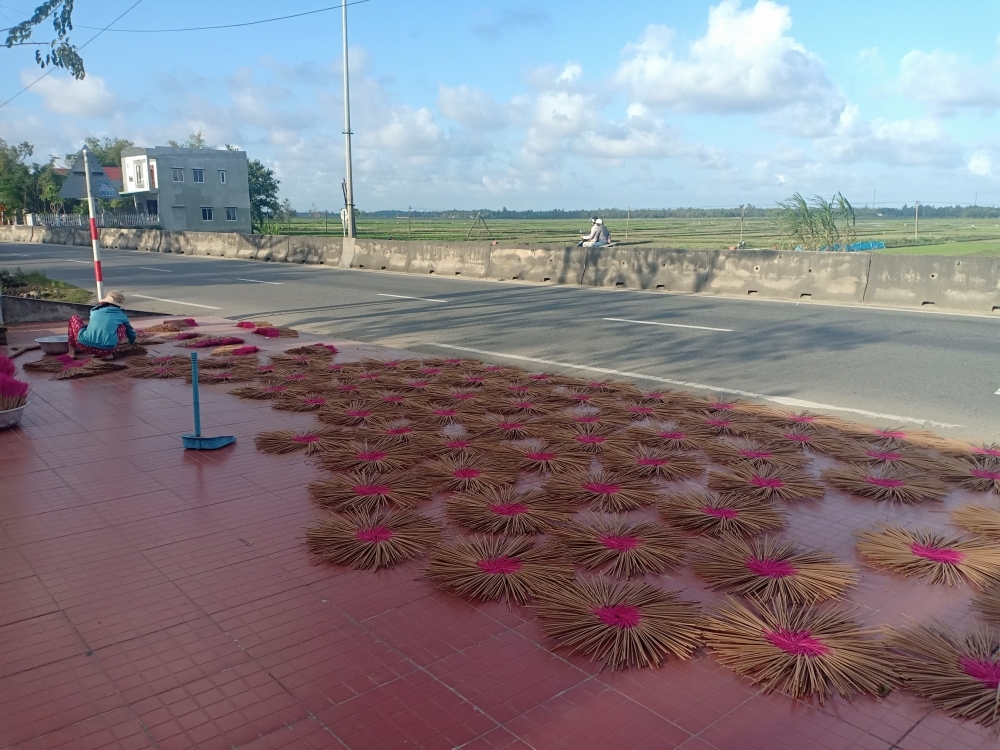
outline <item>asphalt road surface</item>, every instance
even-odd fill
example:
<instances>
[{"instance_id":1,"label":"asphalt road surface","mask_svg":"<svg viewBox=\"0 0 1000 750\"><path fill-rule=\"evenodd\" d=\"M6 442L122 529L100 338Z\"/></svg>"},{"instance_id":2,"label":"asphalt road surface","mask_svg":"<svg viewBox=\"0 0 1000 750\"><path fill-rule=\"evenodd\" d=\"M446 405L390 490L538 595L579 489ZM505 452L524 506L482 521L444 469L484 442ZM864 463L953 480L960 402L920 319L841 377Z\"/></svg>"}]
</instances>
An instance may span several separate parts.
<instances>
[{"instance_id":1,"label":"asphalt road surface","mask_svg":"<svg viewBox=\"0 0 1000 750\"><path fill-rule=\"evenodd\" d=\"M907 424L977 441L1000 441L1000 316L993 317L674 294L474 280L105 249L102 255L106 289L123 289L131 306L174 314L263 319L309 331L439 355L453 353L540 369L623 377L650 387L661 385L762 399L793 408L806 408L879 424ZM43 271L52 277L89 288L94 284L89 248L30 244L0 244L0 268Z\"/></svg>"}]
</instances>

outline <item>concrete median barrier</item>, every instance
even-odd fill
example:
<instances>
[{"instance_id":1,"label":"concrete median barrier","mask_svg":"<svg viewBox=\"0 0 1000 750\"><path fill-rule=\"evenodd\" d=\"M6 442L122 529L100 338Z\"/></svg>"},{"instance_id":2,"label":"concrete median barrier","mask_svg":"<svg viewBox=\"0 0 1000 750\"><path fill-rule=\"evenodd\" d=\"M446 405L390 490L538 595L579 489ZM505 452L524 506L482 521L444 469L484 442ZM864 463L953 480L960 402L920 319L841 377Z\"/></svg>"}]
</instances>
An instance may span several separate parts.
<instances>
[{"instance_id":1,"label":"concrete median barrier","mask_svg":"<svg viewBox=\"0 0 1000 750\"><path fill-rule=\"evenodd\" d=\"M354 253L350 261L350 267L399 272L407 272L409 268L411 250L410 245L416 244L391 240L387 241L380 240L356 239L354 243Z\"/></svg>"},{"instance_id":2,"label":"concrete median barrier","mask_svg":"<svg viewBox=\"0 0 1000 750\"><path fill-rule=\"evenodd\" d=\"M513 280L567 284L582 284L588 250L571 246L503 247L497 246L490 249L490 261L487 276L494 279Z\"/></svg>"},{"instance_id":3,"label":"concrete median barrier","mask_svg":"<svg viewBox=\"0 0 1000 750\"><path fill-rule=\"evenodd\" d=\"M475 278L486 278L490 260L490 246L457 243L453 244L421 243L408 243L410 246L407 272L418 274L437 274L445 276L461 276Z\"/></svg>"},{"instance_id":4,"label":"concrete median barrier","mask_svg":"<svg viewBox=\"0 0 1000 750\"><path fill-rule=\"evenodd\" d=\"M991 257L906 256L873 254L869 282L864 301L875 304L928 309L939 309L976 312L1000 312L1000 258Z\"/></svg>"}]
</instances>

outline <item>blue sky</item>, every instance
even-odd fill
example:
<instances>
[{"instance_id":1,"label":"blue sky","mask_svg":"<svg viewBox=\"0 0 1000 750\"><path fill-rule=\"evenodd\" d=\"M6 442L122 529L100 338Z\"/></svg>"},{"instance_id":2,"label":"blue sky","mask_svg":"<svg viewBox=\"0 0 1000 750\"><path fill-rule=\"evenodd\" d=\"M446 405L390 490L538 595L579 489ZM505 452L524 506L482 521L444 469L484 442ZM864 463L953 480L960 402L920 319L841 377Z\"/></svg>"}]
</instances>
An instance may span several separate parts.
<instances>
[{"instance_id":1,"label":"blue sky","mask_svg":"<svg viewBox=\"0 0 1000 750\"><path fill-rule=\"evenodd\" d=\"M356 199L359 208L547 208L769 205L793 192L830 194L840 190L857 204L925 202L1000 203L1000 3L968 0L958 5L924 2L642 2L458 2L454 0L374 0L349 8ZM39 160L76 149L88 135L128 137L143 145L160 145L201 129L213 144L235 143L276 170L285 196L299 209L338 207L343 168L340 11L248 28L177 34L106 33L83 51L89 75L82 83L56 72L0 110L0 138L34 143ZM320 8L332 1L145 0L116 25L123 29L158 29L231 23ZM77 0L75 39L80 44L125 9L135 0ZM0 101L39 76L30 50L0 50ZM35 0L0 0L0 20L20 20Z\"/></svg>"}]
</instances>

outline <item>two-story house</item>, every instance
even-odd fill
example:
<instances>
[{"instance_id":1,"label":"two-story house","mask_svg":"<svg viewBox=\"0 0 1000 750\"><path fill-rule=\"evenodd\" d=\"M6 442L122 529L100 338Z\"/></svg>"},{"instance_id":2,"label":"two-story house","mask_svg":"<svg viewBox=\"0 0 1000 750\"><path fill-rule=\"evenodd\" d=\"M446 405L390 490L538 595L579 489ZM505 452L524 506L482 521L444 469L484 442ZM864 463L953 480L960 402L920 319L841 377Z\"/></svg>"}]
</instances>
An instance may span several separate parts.
<instances>
[{"instance_id":1,"label":"two-story house","mask_svg":"<svg viewBox=\"0 0 1000 750\"><path fill-rule=\"evenodd\" d=\"M122 195L132 195L139 211L159 215L162 229L176 231L200 231L252 233L251 225L247 154L243 151L164 147L143 148L131 147L122 150Z\"/></svg>"}]
</instances>

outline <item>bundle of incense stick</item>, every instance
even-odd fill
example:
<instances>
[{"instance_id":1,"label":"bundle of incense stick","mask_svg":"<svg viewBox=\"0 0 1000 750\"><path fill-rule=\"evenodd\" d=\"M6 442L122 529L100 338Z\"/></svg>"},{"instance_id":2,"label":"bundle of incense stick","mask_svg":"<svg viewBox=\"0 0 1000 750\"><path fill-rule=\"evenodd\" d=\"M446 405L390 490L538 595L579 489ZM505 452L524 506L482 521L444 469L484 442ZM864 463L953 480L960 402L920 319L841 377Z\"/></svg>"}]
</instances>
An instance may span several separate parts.
<instances>
[{"instance_id":1,"label":"bundle of incense stick","mask_svg":"<svg viewBox=\"0 0 1000 750\"><path fill-rule=\"evenodd\" d=\"M780 599L795 604L812 604L829 599L840 599L846 589L857 585L858 577L855 567L840 562L833 556L820 550L806 550L791 542L782 542L773 537L750 539L725 537L712 541L704 540L697 549L693 564L694 572L709 581L712 590L721 590L733 595L754 597L765 602Z\"/></svg>"},{"instance_id":2,"label":"bundle of incense stick","mask_svg":"<svg viewBox=\"0 0 1000 750\"><path fill-rule=\"evenodd\" d=\"M558 562L558 558L548 546L536 546L530 538L510 538L479 536L458 537L454 542L439 544L432 552L426 575L431 581L460 597L476 600L491 601L503 600L509 603L524 604L530 597L549 587L563 587L572 579L572 570L565 564Z\"/></svg>"},{"instance_id":3,"label":"bundle of incense stick","mask_svg":"<svg viewBox=\"0 0 1000 750\"><path fill-rule=\"evenodd\" d=\"M668 495L658 503L660 515L671 524L682 530L713 537L726 536L755 536L760 533L779 530L786 525L786 515L768 502L762 503L756 500L732 495L720 495L700 490L689 490Z\"/></svg>"},{"instance_id":4,"label":"bundle of incense stick","mask_svg":"<svg viewBox=\"0 0 1000 750\"><path fill-rule=\"evenodd\" d=\"M560 586L550 586L540 593L535 607L545 634L555 642L556 647L569 649L571 653L579 652L614 669L630 667L657 667L670 657L686 659L700 646L700 613L696 604L680 600L677 592L666 592L642 580L615 583L601 575L587 580L577 579Z\"/></svg>"},{"instance_id":5,"label":"bundle of incense stick","mask_svg":"<svg viewBox=\"0 0 1000 750\"><path fill-rule=\"evenodd\" d=\"M292 337L298 337L298 332L291 328L283 327L277 327L269 326L267 327L261 326L254 329L251 333L267 338Z\"/></svg>"},{"instance_id":6,"label":"bundle of incense stick","mask_svg":"<svg viewBox=\"0 0 1000 750\"><path fill-rule=\"evenodd\" d=\"M831 457L842 463L871 468L893 468L918 474L924 473L939 474L948 468L949 463L941 457L926 450L905 447L888 449L875 443L860 441L846 444L841 448L830 453Z\"/></svg>"},{"instance_id":7,"label":"bundle of incense stick","mask_svg":"<svg viewBox=\"0 0 1000 750\"><path fill-rule=\"evenodd\" d=\"M350 512L339 516L332 514L307 531L306 542L310 553L319 560L356 569L378 570L410 559L423 552L439 537L441 529L438 524L410 510L403 509L378 512Z\"/></svg>"},{"instance_id":8,"label":"bundle of incense stick","mask_svg":"<svg viewBox=\"0 0 1000 750\"><path fill-rule=\"evenodd\" d=\"M347 401L337 401L326 406L317 413L317 417L322 423L342 426L357 426L369 424L385 417L391 413L391 407L369 400L354 399Z\"/></svg>"},{"instance_id":9,"label":"bundle of incense stick","mask_svg":"<svg viewBox=\"0 0 1000 750\"><path fill-rule=\"evenodd\" d=\"M426 482L405 472L393 472L381 473L369 470L362 470L337 474L327 479L314 481L308 485L308 490L313 499L322 507L337 511L347 512L351 511L372 512L391 504L405 509L414 507L421 501L430 500L431 494Z\"/></svg>"},{"instance_id":10,"label":"bundle of incense stick","mask_svg":"<svg viewBox=\"0 0 1000 750\"><path fill-rule=\"evenodd\" d=\"M951 511L951 519L953 523L970 532L1000 542L1000 510L994 507L979 505L964 505Z\"/></svg>"},{"instance_id":11,"label":"bundle of incense stick","mask_svg":"<svg viewBox=\"0 0 1000 750\"><path fill-rule=\"evenodd\" d=\"M822 478L831 486L855 496L873 500L905 504L915 504L931 501L939 501L948 495L949 489L942 481L898 466L865 467L855 466L843 466L823 471Z\"/></svg>"},{"instance_id":12,"label":"bundle of incense stick","mask_svg":"<svg viewBox=\"0 0 1000 750\"><path fill-rule=\"evenodd\" d=\"M281 454L304 450L307 455L324 452L330 450L343 440L343 436L338 432L327 428L320 428L311 430L300 431L285 429L260 433L255 438L255 447L264 453Z\"/></svg>"},{"instance_id":13,"label":"bundle of incense stick","mask_svg":"<svg viewBox=\"0 0 1000 750\"><path fill-rule=\"evenodd\" d=\"M690 454L667 450L659 447L645 444L639 444L608 452L605 463L608 468L630 477L649 478L657 478L666 481L674 481L697 478L703 474L705 466Z\"/></svg>"},{"instance_id":14,"label":"bundle of incense stick","mask_svg":"<svg viewBox=\"0 0 1000 750\"><path fill-rule=\"evenodd\" d=\"M182 365L170 364L159 364L155 365L145 364L142 366L130 366L126 372L129 377L143 379L160 379L181 378L185 376L187 372L186 368Z\"/></svg>"},{"instance_id":15,"label":"bundle of incense stick","mask_svg":"<svg viewBox=\"0 0 1000 750\"><path fill-rule=\"evenodd\" d=\"M274 399L291 391L292 387L287 385L272 383L270 384L264 384L244 386L231 390L229 393L245 399L262 400Z\"/></svg>"},{"instance_id":16,"label":"bundle of incense stick","mask_svg":"<svg viewBox=\"0 0 1000 750\"><path fill-rule=\"evenodd\" d=\"M381 472L391 471L413 466L421 461L424 454L412 444L400 443L384 439L378 440L347 440L341 435L341 441L333 445L321 459L321 464L324 468L335 471L366 470Z\"/></svg>"},{"instance_id":17,"label":"bundle of incense stick","mask_svg":"<svg viewBox=\"0 0 1000 750\"><path fill-rule=\"evenodd\" d=\"M608 512L621 512L633 510L655 503L661 496L655 487L646 480L628 477L620 473L603 470L573 469L562 474L553 475L546 483L545 490L555 498L570 505L592 504L596 509Z\"/></svg>"},{"instance_id":18,"label":"bundle of incense stick","mask_svg":"<svg viewBox=\"0 0 1000 750\"><path fill-rule=\"evenodd\" d=\"M576 451L594 454L602 454L610 450L625 448L634 442L627 435L616 431L616 428L603 425L586 424L578 425L561 425L557 424L547 431L549 436L555 444L563 444Z\"/></svg>"},{"instance_id":19,"label":"bundle of incense stick","mask_svg":"<svg viewBox=\"0 0 1000 750\"><path fill-rule=\"evenodd\" d=\"M815 432L824 432L828 434L842 425L843 421L836 418L807 411L793 412L768 410L761 411L759 418L764 422L784 431L797 430Z\"/></svg>"},{"instance_id":20,"label":"bundle of incense stick","mask_svg":"<svg viewBox=\"0 0 1000 750\"><path fill-rule=\"evenodd\" d=\"M331 404L327 397L319 393L306 391L299 393L286 393L273 400L271 406L277 410L296 412L315 412Z\"/></svg>"},{"instance_id":21,"label":"bundle of incense stick","mask_svg":"<svg viewBox=\"0 0 1000 750\"><path fill-rule=\"evenodd\" d=\"M482 533L518 536L545 533L566 522L571 515L564 505L554 501L543 492L519 490L509 484L454 494L447 502L447 515L461 526Z\"/></svg>"},{"instance_id":22,"label":"bundle of incense stick","mask_svg":"<svg viewBox=\"0 0 1000 750\"><path fill-rule=\"evenodd\" d=\"M895 449L907 447L918 448L937 448L949 446L951 442L941 438L926 430L912 430L908 428L896 426L884 428L877 428L872 426L848 422L845 422L838 427L840 432L851 437L869 442L886 449Z\"/></svg>"},{"instance_id":23,"label":"bundle of incense stick","mask_svg":"<svg viewBox=\"0 0 1000 750\"><path fill-rule=\"evenodd\" d=\"M986 727L1000 727L1000 638L994 629L979 627L965 634L959 634L941 623L918 625L904 630L890 630L887 642L892 654L892 662L907 689L931 701L934 706L957 718L970 719Z\"/></svg>"},{"instance_id":24,"label":"bundle of incense stick","mask_svg":"<svg viewBox=\"0 0 1000 750\"><path fill-rule=\"evenodd\" d=\"M338 351L337 346L319 343L315 343L287 349L283 354L294 356L304 355L326 359L331 359Z\"/></svg>"},{"instance_id":25,"label":"bundle of incense stick","mask_svg":"<svg viewBox=\"0 0 1000 750\"><path fill-rule=\"evenodd\" d=\"M967 460L950 461L943 475L945 480L955 483L966 489L978 492L987 492L1000 496L1000 458L989 456L978 456Z\"/></svg>"},{"instance_id":26,"label":"bundle of incense stick","mask_svg":"<svg viewBox=\"0 0 1000 750\"><path fill-rule=\"evenodd\" d=\"M516 480L516 468L498 457L485 454L467 454L461 457L443 456L429 463L423 472L436 490L468 491L479 491L491 486L501 485Z\"/></svg>"},{"instance_id":27,"label":"bundle of incense stick","mask_svg":"<svg viewBox=\"0 0 1000 750\"><path fill-rule=\"evenodd\" d=\"M540 422L533 418L513 415L488 414L469 420L469 426L487 436L507 440L520 440L540 437L544 428Z\"/></svg>"},{"instance_id":28,"label":"bundle of incense stick","mask_svg":"<svg viewBox=\"0 0 1000 750\"><path fill-rule=\"evenodd\" d=\"M772 442L777 445L791 448L802 451L808 451L821 455L830 455L843 450L853 442L850 438L831 432L816 431L799 426L792 428L766 427L759 435L760 439Z\"/></svg>"},{"instance_id":29,"label":"bundle of incense stick","mask_svg":"<svg viewBox=\"0 0 1000 750\"><path fill-rule=\"evenodd\" d=\"M581 520L573 520L554 531L555 539L565 555L575 563L592 570L611 564L607 572L613 576L626 578L647 573L658 574L680 567L688 546L683 536L665 526L647 521L633 521L617 516L602 516L593 514Z\"/></svg>"},{"instance_id":30,"label":"bundle of incense stick","mask_svg":"<svg viewBox=\"0 0 1000 750\"><path fill-rule=\"evenodd\" d=\"M522 443L511 445L504 445L497 454L504 454L505 461L508 456L514 463L518 471L542 473L561 473L577 468L586 468L590 466L592 459L591 455L584 452L571 450L564 445L556 444L545 441L532 441L532 444Z\"/></svg>"},{"instance_id":31,"label":"bundle of incense stick","mask_svg":"<svg viewBox=\"0 0 1000 750\"><path fill-rule=\"evenodd\" d=\"M763 686L766 692L777 690L796 698L815 697L821 704L836 694L848 699L858 694L884 695L897 683L895 672L886 664L882 644L873 637L877 631L861 629L851 618L850 614L837 606L805 607L778 600L770 604L752 603L744 604L733 598L728 599L704 621L704 636L708 646L723 665Z\"/></svg>"},{"instance_id":32,"label":"bundle of incense stick","mask_svg":"<svg viewBox=\"0 0 1000 750\"><path fill-rule=\"evenodd\" d=\"M991 584L974 598L972 603L974 608L978 610L987 621L993 624L1000 625L1000 584Z\"/></svg>"},{"instance_id":33,"label":"bundle of incense stick","mask_svg":"<svg viewBox=\"0 0 1000 750\"><path fill-rule=\"evenodd\" d=\"M911 530L901 527L881 526L874 529L855 532L858 552L873 565L908 576L918 576L932 583L955 585L966 582L982 588L1000 580L1000 546L979 537L946 535L930 529Z\"/></svg>"},{"instance_id":34,"label":"bundle of incense stick","mask_svg":"<svg viewBox=\"0 0 1000 750\"><path fill-rule=\"evenodd\" d=\"M250 381L254 379L254 374L238 367L228 370L209 370L204 372L199 375L200 382L205 383L237 383ZM190 369L185 375L185 379L189 384L193 379Z\"/></svg>"},{"instance_id":35,"label":"bundle of incense stick","mask_svg":"<svg viewBox=\"0 0 1000 750\"><path fill-rule=\"evenodd\" d=\"M708 487L722 493L730 493L753 500L761 501L782 500L790 502L821 499L826 492L823 487L802 471L787 467L772 467L756 469L748 466L738 466L725 473L717 472L709 472Z\"/></svg>"},{"instance_id":36,"label":"bundle of incense stick","mask_svg":"<svg viewBox=\"0 0 1000 750\"><path fill-rule=\"evenodd\" d=\"M631 428L640 441L666 450L681 451L688 451L700 449L713 439L712 434L706 431L694 430L688 427L683 427L676 421L666 421Z\"/></svg>"},{"instance_id":37,"label":"bundle of incense stick","mask_svg":"<svg viewBox=\"0 0 1000 750\"><path fill-rule=\"evenodd\" d=\"M705 453L714 461L733 468L746 467L753 469L777 468L786 467L801 470L808 461L802 453L786 445L779 445L775 443L744 438L729 438L710 441L703 446Z\"/></svg>"},{"instance_id":38,"label":"bundle of incense stick","mask_svg":"<svg viewBox=\"0 0 1000 750\"><path fill-rule=\"evenodd\" d=\"M79 367L67 367L53 375L52 380L57 380L74 379L92 377L108 373L126 369L127 365L123 363L91 359L83 365Z\"/></svg>"}]
</instances>

